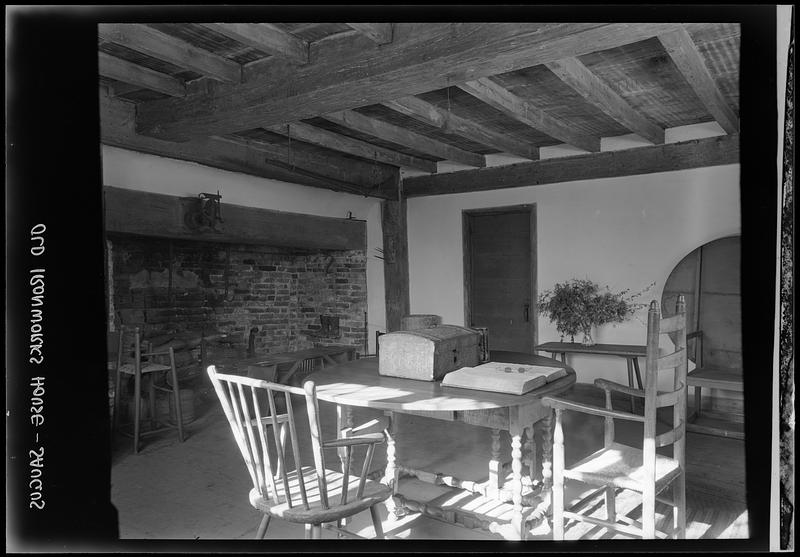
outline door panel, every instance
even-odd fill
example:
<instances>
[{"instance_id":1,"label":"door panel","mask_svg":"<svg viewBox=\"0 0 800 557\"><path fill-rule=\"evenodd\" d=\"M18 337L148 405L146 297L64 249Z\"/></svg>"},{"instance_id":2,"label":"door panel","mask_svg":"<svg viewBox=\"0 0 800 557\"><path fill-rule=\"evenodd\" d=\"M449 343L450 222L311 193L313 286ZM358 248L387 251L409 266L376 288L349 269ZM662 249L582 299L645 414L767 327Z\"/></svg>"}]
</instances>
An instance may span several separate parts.
<instances>
[{"instance_id":1,"label":"door panel","mask_svg":"<svg viewBox=\"0 0 800 557\"><path fill-rule=\"evenodd\" d=\"M466 242L469 250L468 289L469 326L488 328L490 349L531 353L534 345L534 322L532 262L531 206L500 211L467 213Z\"/></svg>"}]
</instances>

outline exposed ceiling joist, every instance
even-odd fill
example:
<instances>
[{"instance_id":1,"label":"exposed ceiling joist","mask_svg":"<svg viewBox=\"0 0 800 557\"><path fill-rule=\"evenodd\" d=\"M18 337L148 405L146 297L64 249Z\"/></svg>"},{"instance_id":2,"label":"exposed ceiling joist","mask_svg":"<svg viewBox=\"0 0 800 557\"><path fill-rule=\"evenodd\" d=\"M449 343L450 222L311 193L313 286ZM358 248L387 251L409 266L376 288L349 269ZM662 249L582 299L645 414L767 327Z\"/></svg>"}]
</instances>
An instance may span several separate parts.
<instances>
[{"instance_id":1,"label":"exposed ceiling joist","mask_svg":"<svg viewBox=\"0 0 800 557\"><path fill-rule=\"evenodd\" d=\"M682 27L677 30L657 36L675 64L686 80L715 119L728 134L739 133L739 119L729 105L710 74L696 46L686 30Z\"/></svg>"},{"instance_id":2,"label":"exposed ceiling joist","mask_svg":"<svg viewBox=\"0 0 800 557\"><path fill-rule=\"evenodd\" d=\"M403 193L409 197L471 192L605 178L664 172L739 163L739 138L737 134L660 145L566 157L561 157L489 168L407 178L403 182Z\"/></svg>"},{"instance_id":3,"label":"exposed ceiling joist","mask_svg":"<svg viewBox=\"0 0 800 557\"><path fill-rule=\"evenodd\" d=\"M379 45L390 43L392 40L392 30L393 24L389 23L347 23L347 25L364 35Z\"/></svg>"},{"instance_id":4,"label":"exposed ceiling joist","mask_svg":"<svg viewBox=\"0 0 800 557\"><path fill-rule=\"evenodd\" d=\"M625 100L600 79L576 58L566 58L561 60L546 64L548 68L564 82L571 87L589 102L632 132L655 144L664 144L664 129L644 117Z\"/></svg>"},{"instance_id":5,"label":"exposed ceiling joist","mask_svg":"<svg viewBox=\"0 0 800 557\"><path fill-rule=\"evenodd\" d=\"M181 81L170 76L107 54L103 52L98 52L98 70L100 75L141 88L151 89L175 97L183 97L186 91L185 86Z\"/></svg>"},{"instance_id":6,"label":"exposed ceiling joist","mask_svg":"<svg viewBox=\"0 0 800 557\"><path fill-rule=\"evenodd\" d=\"M98 34L101 39L136 51L149 56L224 82L237 83L241 80L241 66L235 62L196 47L186 42L161 32L145 25L133 24L110 24L100 23L98 27Z\"/></svg>"},{"instance_id":7,"label":"exposed ceiling joist","mask_svg":"<svg viewBox=\"0 0 800 557\"><path fill-rule=\"evenodd\" d=\"M305 64L309 63L309 43L273 25L266 23L208 23L203 25L212 30L265 53L286 58L296 63Z\"/></svg>"},{"instance_id":8,"label":"exposed ceiling joist","mask_svg":"<svg viewBox=\"0 0 800 557\"><path fill-rule=\"evenodd\" d=\"M388 149L303 123L294 123L284 125L270 126L266 128L270 131L284 135L302 141L363 158L369 161L376 161L399 167L412 168L430 173L436 173L439 165L434 161L409 155Z\"/></svg>"},{"instance_id":9,"label":"exposed ceiling joist","mask_svg":"<svg viewBox=\"0 0 800 557\"><path fill-rule=\"evenodd\" d=\"M457 85L459 88L509 116L541 132L570 145L592 152L600 152L600 138L581 134L577 132L567 124L556 119L488 78L483 78Z\"/></svg>"},{"instance_id":10,"label":"exposed ceiling joist","mask_svg":"<svg viewBox=\"0 0 800 557\"><path fill-rule=\"evenodd\" d=\"M484 167L486 163L485 156L467 151L380 120L369 117L354 111L342 111L336 113L326 114L322 117L338 124L378 138L387 141L401 145L447 160L474 167Z\"/></svg>"},{"instance_id":11,"label":"exposed ceiling joist","mask_svg":"<svg viewBox=\"0 0 800 557\"><path fill-rule=\"evenodd\" d=\"M314 187L344 191L343 185L348 184L350 193L386 198L395 194L394 189L390 192L385 190L384 182L392 182L392 177L400 171L390 166L343 159L323 152L312 152L299 148L292 149L291 153L283 146L237 136L195 138L189 141L180 143L165 141L133 133L133 122L135 108L133 104L108 97L101 93L100 98L101 118L101 142L107 145L182 160L190 161L221 169Z\"/></svg>"},{"instance_id":12,"label":"exposed ceiling joist","mask_svg":"<svg viewBox=\"0 0 800 557\"><path fill-rule=\"evenodd\" d=\"M278 64L259 65L258 74L254 74L239 86L221 84L212 92L178 101L168 99L141 103L137 116L137 131L166 139L178 140L197 135L225 134L251 128L255 125L266 126L310 118L318 115L387 101L487 76L640 41L675 29L677 24L665 23L607 24L585 23L563 23L549 24L515 23L405 24L395 23L393 43L371 49L355 48L351 37L332 38L316 49L312 47L312 60L308 65L292 68Z\"/></svg>"},{"instance_id":13,"label":"exposed ceiling joist","mask_svg":"<svg viewBox=\"0 0 800 557\"><path fill-rule=\"evenodd\" d=\"M533 160L538 159L538 148L524 142L516 140L508 135L491 129L481 124L466 119L452 113L443 111L431 104L417 97L409 96L382 103L387 107L420 121L448 132L481 144L498 149L504 152L516 155Z\"/></svg>"}]
</instances>

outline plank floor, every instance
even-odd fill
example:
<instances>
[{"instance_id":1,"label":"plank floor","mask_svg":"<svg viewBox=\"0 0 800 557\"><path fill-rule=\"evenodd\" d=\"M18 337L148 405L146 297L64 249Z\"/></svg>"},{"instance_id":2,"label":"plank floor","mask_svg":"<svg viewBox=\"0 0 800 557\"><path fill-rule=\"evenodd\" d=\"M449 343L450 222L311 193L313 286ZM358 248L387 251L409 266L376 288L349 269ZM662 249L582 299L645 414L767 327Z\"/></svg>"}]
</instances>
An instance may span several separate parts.
<instances>
[{"instance_id":1,"label":"plank floor","mask_svg":"<svg viewBox=\"0 0 800 557\"><path fill-rule=\"evenodd\" d=\"M112 461L112 501L118 510L121 539L164 540L189 539L252 539L261 516L248 504L250 480L217 401L206 395L198 398L195 420L184 429L188 432L185 443L178 443L175 433L167 432L146 438L139 454L132 454L132 439L122 436L115 439ZM744 441L691 433L687 440L687 539L747 538L748 530L745 496ZM489 430L430 418L401 415L398 420L397 453L404 465L475 481L485 480L491 443ZM389 523L385 507L380 509L387 537L402 539L501 540L499 536L474 527L477 521L462 519L453 524L414 512ZM465 517L475 510L502 518L511 506L479 500L446 486L433 486L405 477L400 484L401 494L415 500L442 502ZM568 463L598 448L602 442L602 419L565 414L566 459ZM273 519L267 534L268 539L302 539L303 527ZM582 524L567 528L566 539L605 539L613 536L606 530ZM642 509L636 497L620 495L617 509L636 520ZM569 396L579 401L601 403L592 386L577 384ZM349 528L356 533L368 537L374 535L368 512L354 518ZM334 406L321 404L325 438L334 435ZM635 440L641 431L617 425L618 441ZM385 449L377 449L372 469L379 471L385 464ZM379 415L371 410L355 410L356 423ZM547 526L531 532L532 540L551 539ZM502 432L502 459L510 460L509 438ZM335 532L323 531L323 538L336 538ZM661 508L662 521L672 520ZM605 517L601 504L597 516ZM630 403L622 399L620 409Z\"/></svg>"}]
</instances>

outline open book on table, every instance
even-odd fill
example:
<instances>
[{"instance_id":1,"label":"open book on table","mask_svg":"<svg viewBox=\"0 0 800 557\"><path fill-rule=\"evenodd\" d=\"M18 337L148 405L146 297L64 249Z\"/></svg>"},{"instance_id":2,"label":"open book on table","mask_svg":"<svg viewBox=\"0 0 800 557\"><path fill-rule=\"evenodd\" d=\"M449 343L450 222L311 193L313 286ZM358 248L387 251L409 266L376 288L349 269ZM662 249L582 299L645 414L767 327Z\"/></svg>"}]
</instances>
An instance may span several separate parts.
<instances>
[{"instance_id":1,"label":"open book on table","mask_svg":"<svg viewBox=\"0 0 800 557\"><path fill-rule=\"evenodd\" d=\"M567 375L566 368L514 363L490 362L472 367L465 367L447 373L441 382L443 386L456 387L521 395Z\"/></svg>"}]
</instances>

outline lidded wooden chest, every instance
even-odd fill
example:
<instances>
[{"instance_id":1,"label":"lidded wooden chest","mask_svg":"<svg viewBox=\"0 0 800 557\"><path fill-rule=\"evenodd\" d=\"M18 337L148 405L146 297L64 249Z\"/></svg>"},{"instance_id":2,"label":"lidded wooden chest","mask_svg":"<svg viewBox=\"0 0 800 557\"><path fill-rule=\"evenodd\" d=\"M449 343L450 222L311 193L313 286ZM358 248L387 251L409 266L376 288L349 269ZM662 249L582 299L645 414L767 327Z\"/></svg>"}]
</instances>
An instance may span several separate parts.
<instances>
[{"instance_id":1,"label":"lidded wooden chest","mask_svg":"<svg viewBox=\"0 0 800 557\"><path fill-rule=\"evenodd\" d=\"M435 327L408 331L396 331L379 336L379 373L383 375L430 381L439 381L447 372L467 366L479 365L479 341L480 335L477 331L464 327L453 325L439 325Z\"/></svg>"}]
</instances>

